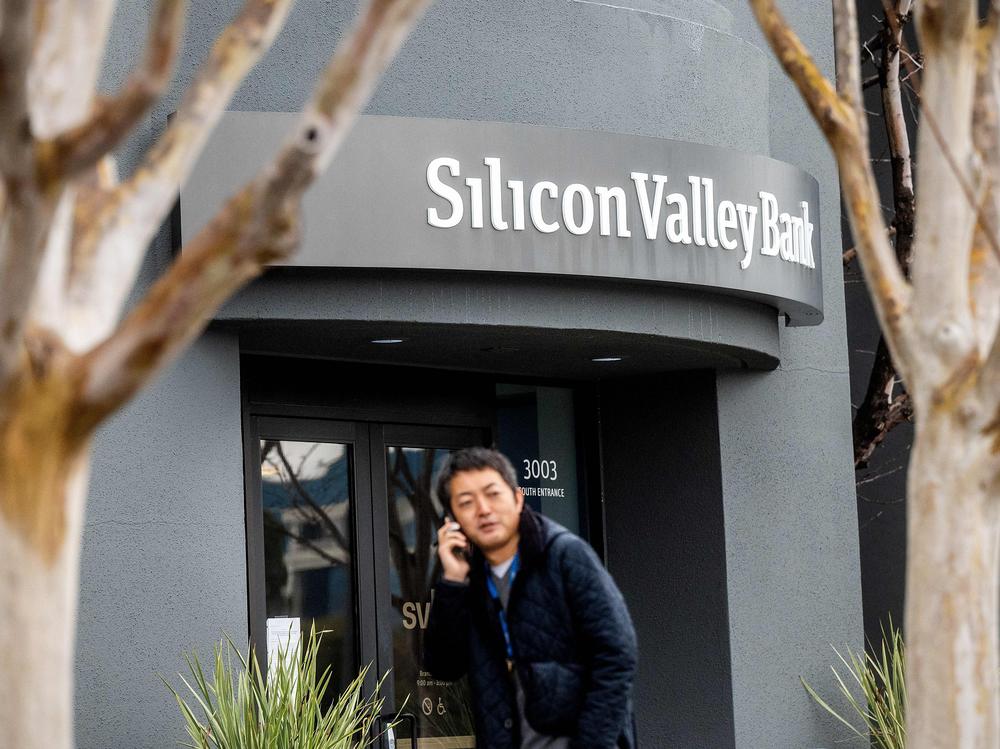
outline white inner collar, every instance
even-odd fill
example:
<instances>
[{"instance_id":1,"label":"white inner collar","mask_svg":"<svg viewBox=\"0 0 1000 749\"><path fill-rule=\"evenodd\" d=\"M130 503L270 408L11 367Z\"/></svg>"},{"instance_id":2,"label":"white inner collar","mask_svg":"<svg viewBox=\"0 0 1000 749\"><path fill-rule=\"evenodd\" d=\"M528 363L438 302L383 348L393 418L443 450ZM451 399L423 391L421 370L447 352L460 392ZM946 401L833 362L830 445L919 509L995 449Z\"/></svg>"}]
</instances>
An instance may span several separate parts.
<instances>
[{"instance_id":1,"label":"white inner collar","mask_svg":"<svg viewBox=\"0 0 1000 749\"><path fill-rule=\"evenodd\" d=\"M496 565L491 565L491 570L494 576L501 579L505 576L514 561L514 556L509 559Z\"/></svg>"}]
</instances>

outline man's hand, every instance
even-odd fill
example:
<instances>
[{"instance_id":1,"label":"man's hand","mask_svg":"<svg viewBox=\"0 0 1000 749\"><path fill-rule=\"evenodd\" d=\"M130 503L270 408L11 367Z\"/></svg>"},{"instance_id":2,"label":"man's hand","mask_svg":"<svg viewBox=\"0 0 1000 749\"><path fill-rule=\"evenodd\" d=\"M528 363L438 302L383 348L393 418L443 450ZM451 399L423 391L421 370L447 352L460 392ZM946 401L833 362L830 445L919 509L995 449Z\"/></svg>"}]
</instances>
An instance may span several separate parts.
<instances>
[{"instance_id":1,"label":"man's hand","mask_svg":"<svg viewBox=\"0 0 1000 749\"><path fill-rule=\"evenodd\" d=\"M463 552L469 548L469 542L460 529L460 525L456 522L447 519L438 532L438 553L442 566L444 579L451 582L461 583L465 582L469 574L470 568L468 558Z\"/></svg>"}]
</instances>

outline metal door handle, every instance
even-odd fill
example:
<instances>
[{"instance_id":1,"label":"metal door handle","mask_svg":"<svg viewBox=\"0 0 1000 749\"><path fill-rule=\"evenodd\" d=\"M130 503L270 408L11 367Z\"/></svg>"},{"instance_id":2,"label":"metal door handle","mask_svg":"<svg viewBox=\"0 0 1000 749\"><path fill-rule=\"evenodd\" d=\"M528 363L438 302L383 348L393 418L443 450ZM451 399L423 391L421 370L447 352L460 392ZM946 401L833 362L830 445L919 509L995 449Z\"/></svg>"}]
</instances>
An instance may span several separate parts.
<instances>
[{"instance_id":1,"label":"metal door handle","mask_svg":"<svg viewBox=\"0 0 1000 749\"><path fill-rule=\"evenodd\" d=\"M398 720L409 724L411 739L411 749L419 749L419 731L417 718L413 713L398 713L400 714L389 713L381 714L378 719L384 723L389 724L394 720Z\"/></svg>"}]
</instances>

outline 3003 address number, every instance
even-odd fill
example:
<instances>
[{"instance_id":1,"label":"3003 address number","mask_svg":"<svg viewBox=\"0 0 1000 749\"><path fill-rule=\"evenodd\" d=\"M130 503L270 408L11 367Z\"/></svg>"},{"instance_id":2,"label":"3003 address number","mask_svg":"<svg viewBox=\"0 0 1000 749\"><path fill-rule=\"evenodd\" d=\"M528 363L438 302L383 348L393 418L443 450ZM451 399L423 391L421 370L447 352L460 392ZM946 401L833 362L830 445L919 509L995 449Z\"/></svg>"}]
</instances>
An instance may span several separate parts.
<instances>
[{"instance_id":1,"label":"3003 address number","mask_svg":"<svg viewBox=\"0 0 1000 749\"><path fill-rule=\"evenodd\" d=\"M558 469L557 462L553 460L523 459L523 474L522 479L527 480L534 480L541 479L554 481L558 479Z\"/></svg>"}]
</instances>

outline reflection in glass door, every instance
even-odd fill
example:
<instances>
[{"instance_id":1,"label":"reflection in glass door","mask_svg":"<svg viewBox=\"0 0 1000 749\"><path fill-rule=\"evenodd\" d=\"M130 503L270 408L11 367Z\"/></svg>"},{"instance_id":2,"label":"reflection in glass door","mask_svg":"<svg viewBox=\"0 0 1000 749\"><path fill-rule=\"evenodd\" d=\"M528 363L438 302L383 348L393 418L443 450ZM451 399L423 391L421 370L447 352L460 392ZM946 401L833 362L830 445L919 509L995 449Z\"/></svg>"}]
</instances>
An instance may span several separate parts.
<instances>
[{"instance_id":1,"label":"reflection in glass door","mask_svg":"<svg viewBox=\"0 0 1000 749\"><path fill-rule=\"evenodd\" d=\"M325 631L318 664L332 669L331 697L345 687L357 669L353 601L353 538L351 516L350 446L344 444L267 439L260 441L266 613L269 621L279 618L298 619L303 635L313 626L319 631Z\"/></svg>"},{"instance_id":2,"label":"reflection in glass door","mask_svg":"<svg viewBox=\"0 0 1000 749\"><path fill-rule=\"evenodd\" d=\"M419 726L420 746L429 749L467 749L475 746L474 729L467 684L464 679L453 683L437 681L421 669L423 638L432 601L432 587L440 572L435 535L447 512L433 490L433 479L447 455L459 447L483 443L485 436L480 430L385 426L381 440L384 446L384 476L373 476L373 487L377 498L383 479L385 483L385 538L389 551L379 577L389 582L380 598L380 631L384 645L380 644L380 650L390 656L392 692L396 708L406 703L408 712L415 714ZM405 749L410 745L408 736L397 735L397 747Z\"/></svg>"},{"instance_id":3,"label":"reflection in glass door","mask_svg":"<svg viewBox=\"0 0 1000 749\"><path fill-rule=\"evenodd\" d=\"M328 705L357 674L362 664L373 662L376 655L374 593L364 596L361 591L372 591L372 543L358 544L358 538L371 538L369 447L367 426L344 422L258 417L250 423L255 440L248 446L247 520L251 634L258 657L263 666L274 656L272 639L287 640L297 629L304 638L313 626L324 633L319 656L319 668L331 670L331 682L326 701ZM367 687L374 688L374 672Z\"/></svg>"}]
</instances>

